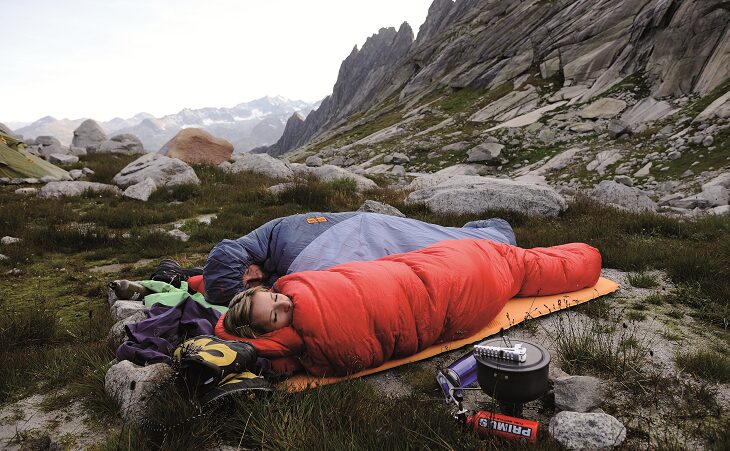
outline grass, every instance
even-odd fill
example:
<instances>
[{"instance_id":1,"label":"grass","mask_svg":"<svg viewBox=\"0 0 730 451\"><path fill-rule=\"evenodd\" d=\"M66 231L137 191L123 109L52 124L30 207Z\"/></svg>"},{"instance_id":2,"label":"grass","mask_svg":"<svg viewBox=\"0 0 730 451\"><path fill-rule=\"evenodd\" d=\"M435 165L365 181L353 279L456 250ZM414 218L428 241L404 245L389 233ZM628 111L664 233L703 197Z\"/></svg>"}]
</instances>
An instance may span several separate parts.
<instances>
[{"instance_id":1,"label":"grass","mask_svg":"<svg viewBox=\"0 0 730 451\"><path fill-rule=\"evenodd\" d=\"M624 312L616 312L612 300L597 300L567 313L554 336L562 368L571 373L599 375L626 385L634 393L654 390L645 381L651 374L646 341L633 321L646 314L645 305L657 305L693 316L708 334L726 338L729 306L725 293L730 292L730 219L708 218L686 221L655 215L616 212L579 197L559 218L535 218L508 211L491 211L478 214L446 216L435 214L423 206L403 204L404 193L383 188L358 194L350 181L297 180L277 196L266 189L278 181L257 174L226 174L213 167L195 167L202 184L159 191L145 204L105 195L51 201L17 196L11 187L0 187L0 234L23 238L22 244L1 249L11 260L0 263L3 272L18 266L22 274L0 278L0 405L33 393L49 394L45 406L49 409L80 401L94 426L109 431L97 449L149 449L212 448L222 444L252 448L475 448L500 449L509 445L495 440L480 441L455 425L435 386L432 372L415 366L402 368L399 378L413 390L400 400L383 397L364 379L292 395L277 393L267 396L234 398L201 411L171 385L158 396L156 423L136 426L122 423L115 402L104 393L104 374L115 353L105 340L112 322L104 296L107 279L148 275L150 266L108 274L92 273L91 267L113 263L133 263L144 257L156 260L168 255L195 265L203 263L206 253L221 239L242 236L273 218L311 211L355 211L367 198L392 204L410 217L447 226L461 226L468 221L494 216L504 217L512 224L522 247L547 246L580 240L598 247L606 266L634 272L632 284L647 285L646 271L662 268L677 287L673 291L655 294ZM712 391L656 379L669 400L694 415L722 417L722 412L711 403ZM159 230L206 213L217 215L209 226L189 225L190 241L182 244ZM96 155L81 162L95 170L100 181L109 181L129 160L122 157L105 160ZM642 433L644 427L621 415L640 408L616 405L612 413L627 423L633 435ZM557 449L543 430L539 449ZM721 424L711 424L706 433L722 438ZM698 363L686 365L687 370L701 374ZM630 400L652 402L642 395ZM646 433L658 438L661 430ZM705 408L691 403L706 402ZM700 433L688 431L690 438Z\"/></svg>"},{"instance_id":2,"label":"grass","mask_svg":"<svg viewBox=\"0 0 730 451\"><path fill-rule=\"evenodd\" d=\"M555 331L552 335L555 348L563 370L571 374L596 374L617 377L641 373L644 366L648 343L644 336L640 339L635 323L629 324L615 320L589 319L578 318L575 313L566 312L556 316Z\"/></svg>"},{"instance_id":3,"label":"grass","mask_svg":"<svg viewBox=\"0 0 730 451\"><path fill-rule=\"evenodd\" d=\"M730 383L730 359L726 352L720 352L711 348L710 350L700 350L687 353L678 353L675 358L677 364L681 369L711 382L726 383Z\"/></svg>"},{"instance_id":4,"label":"grass","mask_svg":"<svg viewBox=\"0 0 730 451\"><path fill-rule=\"evenodd\" d=\"M653 288L659 285L658 279L656 275L649 274L645 272L640 272L636 273L629 274L628 279L629 283L634 287L641 288Z\"/></svg>"}]
</instances>

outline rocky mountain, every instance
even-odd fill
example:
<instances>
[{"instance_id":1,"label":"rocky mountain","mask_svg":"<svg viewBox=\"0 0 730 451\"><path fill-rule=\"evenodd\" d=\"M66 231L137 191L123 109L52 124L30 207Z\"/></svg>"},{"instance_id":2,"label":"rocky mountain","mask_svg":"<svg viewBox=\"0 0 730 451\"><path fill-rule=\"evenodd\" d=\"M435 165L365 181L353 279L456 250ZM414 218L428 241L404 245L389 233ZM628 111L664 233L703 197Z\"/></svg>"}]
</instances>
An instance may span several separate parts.
<instances>
[{"instance_id":1,"label":"rocky mountain","mask_svg":"<svg viewBox=\"0 0 730 451\"><path fill-rule=\"evenodd\" d=\"M308 118L291 117L279 142L263 150L274 156L285 155L292 162L304 162L310 157L367 174L385 173L405 184L413 177L456 165L451 175L484 174L550 184L568 193L591 189L602 181L616 178L653 202L691 210L703 202L674 202L663 197L674 195L676 200L697 192L702 184L730 168L730 135L727 115L730 84L730 5L722 0L435 0L415 40L409 25L381 30L343 60L333 92Z\"/></svg>"},{"instance_id":2,"label":"rocky mountain","mask_svg":"<svg viewBox=\"0 0 730 451\"><path fill-rule=\"evenodd\" d=\"M258 146L274 143L282 134L288 117L294 113L308 114L317 104L290 100L278 97L265 97L248 102L241 103L231 108L217 108L185 109L175 114L157 118L147 113L141 113L127 119L117 118L99 124L108 135L123 134L132 134L138 136L148 151L157 151L182 129L192 127L201 128L216 136L223 138L234 144L236 151L246 151ZM84 120L57 119L48 116L14 131L28 139L43 135L55 136L65 147L71 143L73 132Z\"/></svg>"}]
</instances>

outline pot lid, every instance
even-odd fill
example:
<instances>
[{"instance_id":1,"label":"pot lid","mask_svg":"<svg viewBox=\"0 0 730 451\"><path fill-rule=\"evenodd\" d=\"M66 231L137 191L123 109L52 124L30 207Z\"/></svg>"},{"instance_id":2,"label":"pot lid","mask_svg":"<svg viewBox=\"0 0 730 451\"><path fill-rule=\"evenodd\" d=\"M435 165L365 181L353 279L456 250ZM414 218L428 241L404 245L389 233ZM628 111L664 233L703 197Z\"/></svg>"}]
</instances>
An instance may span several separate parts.
<instances>
[{"instance_id":1,"label":"pot lid","mask_svg":"<svg viewBox=\"0 0 730 451\"><path fill-rule=\"evenodd\" d=\"M494 338L479 343L479 345L486 346L507 347L511 347L519 343L526 349L526 358L524 362L509 360L498 358L475 355L478 364L499 371L517 373L536 371L545 367L550 363L550 354L546 349L537 344L522 340L506 340L502 338Z\"/></svg>"}]
</instances>

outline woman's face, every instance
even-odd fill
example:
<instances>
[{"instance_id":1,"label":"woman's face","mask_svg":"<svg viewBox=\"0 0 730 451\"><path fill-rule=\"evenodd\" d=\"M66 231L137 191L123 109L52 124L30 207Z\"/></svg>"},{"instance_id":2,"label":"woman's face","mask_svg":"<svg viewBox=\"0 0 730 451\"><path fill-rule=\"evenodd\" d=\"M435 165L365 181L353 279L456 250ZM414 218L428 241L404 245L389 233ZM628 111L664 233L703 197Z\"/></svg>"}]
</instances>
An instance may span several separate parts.
<instances>
[{"instance_id":1,"label":"woman's face","mask_svg":"<svg viewBox=\"0 0 730 451\"><path fill-rule=\"evenodd\" d=\"M293 307L292 301L286 296L282 294L271 292L256 292L252 298L251 305L250 319L253 326L265 332L270 332L288 326L292 323Z\"/></svg>"}]
</instances>

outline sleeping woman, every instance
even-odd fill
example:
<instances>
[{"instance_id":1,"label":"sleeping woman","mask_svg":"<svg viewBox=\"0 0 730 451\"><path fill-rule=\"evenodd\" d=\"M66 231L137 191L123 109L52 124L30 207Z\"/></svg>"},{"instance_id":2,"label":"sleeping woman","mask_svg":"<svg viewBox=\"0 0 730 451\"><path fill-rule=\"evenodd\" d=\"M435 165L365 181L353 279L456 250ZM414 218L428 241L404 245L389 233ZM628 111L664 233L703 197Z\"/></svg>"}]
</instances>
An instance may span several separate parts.
<instances>
[{"instance_id":1,"label":"sleeping woman","mask_svg":"<svg viewBox=\"0 0 730 451\"><path fill-rule=\"evenodd\" d=\"M272 359L273 368L280 372L292 372L302 367L311 375L320 376L346 375L381 365L388 360L410 356L432 345L468 337L485 327L494 319L509 299L516 296L541 296L573 291L593 286L600 276L601 256L595 248L581 242L546 248L525 249L486 240L465 239L441 242L423 249L366 262L351 262L320 271L306 271L280 277L271 291L258 287L237 294L231 302L229 311L221 317L216 327L216 335L224 339L249 341L259 350L259 356Z\"/></svg>"}]
</instances>

